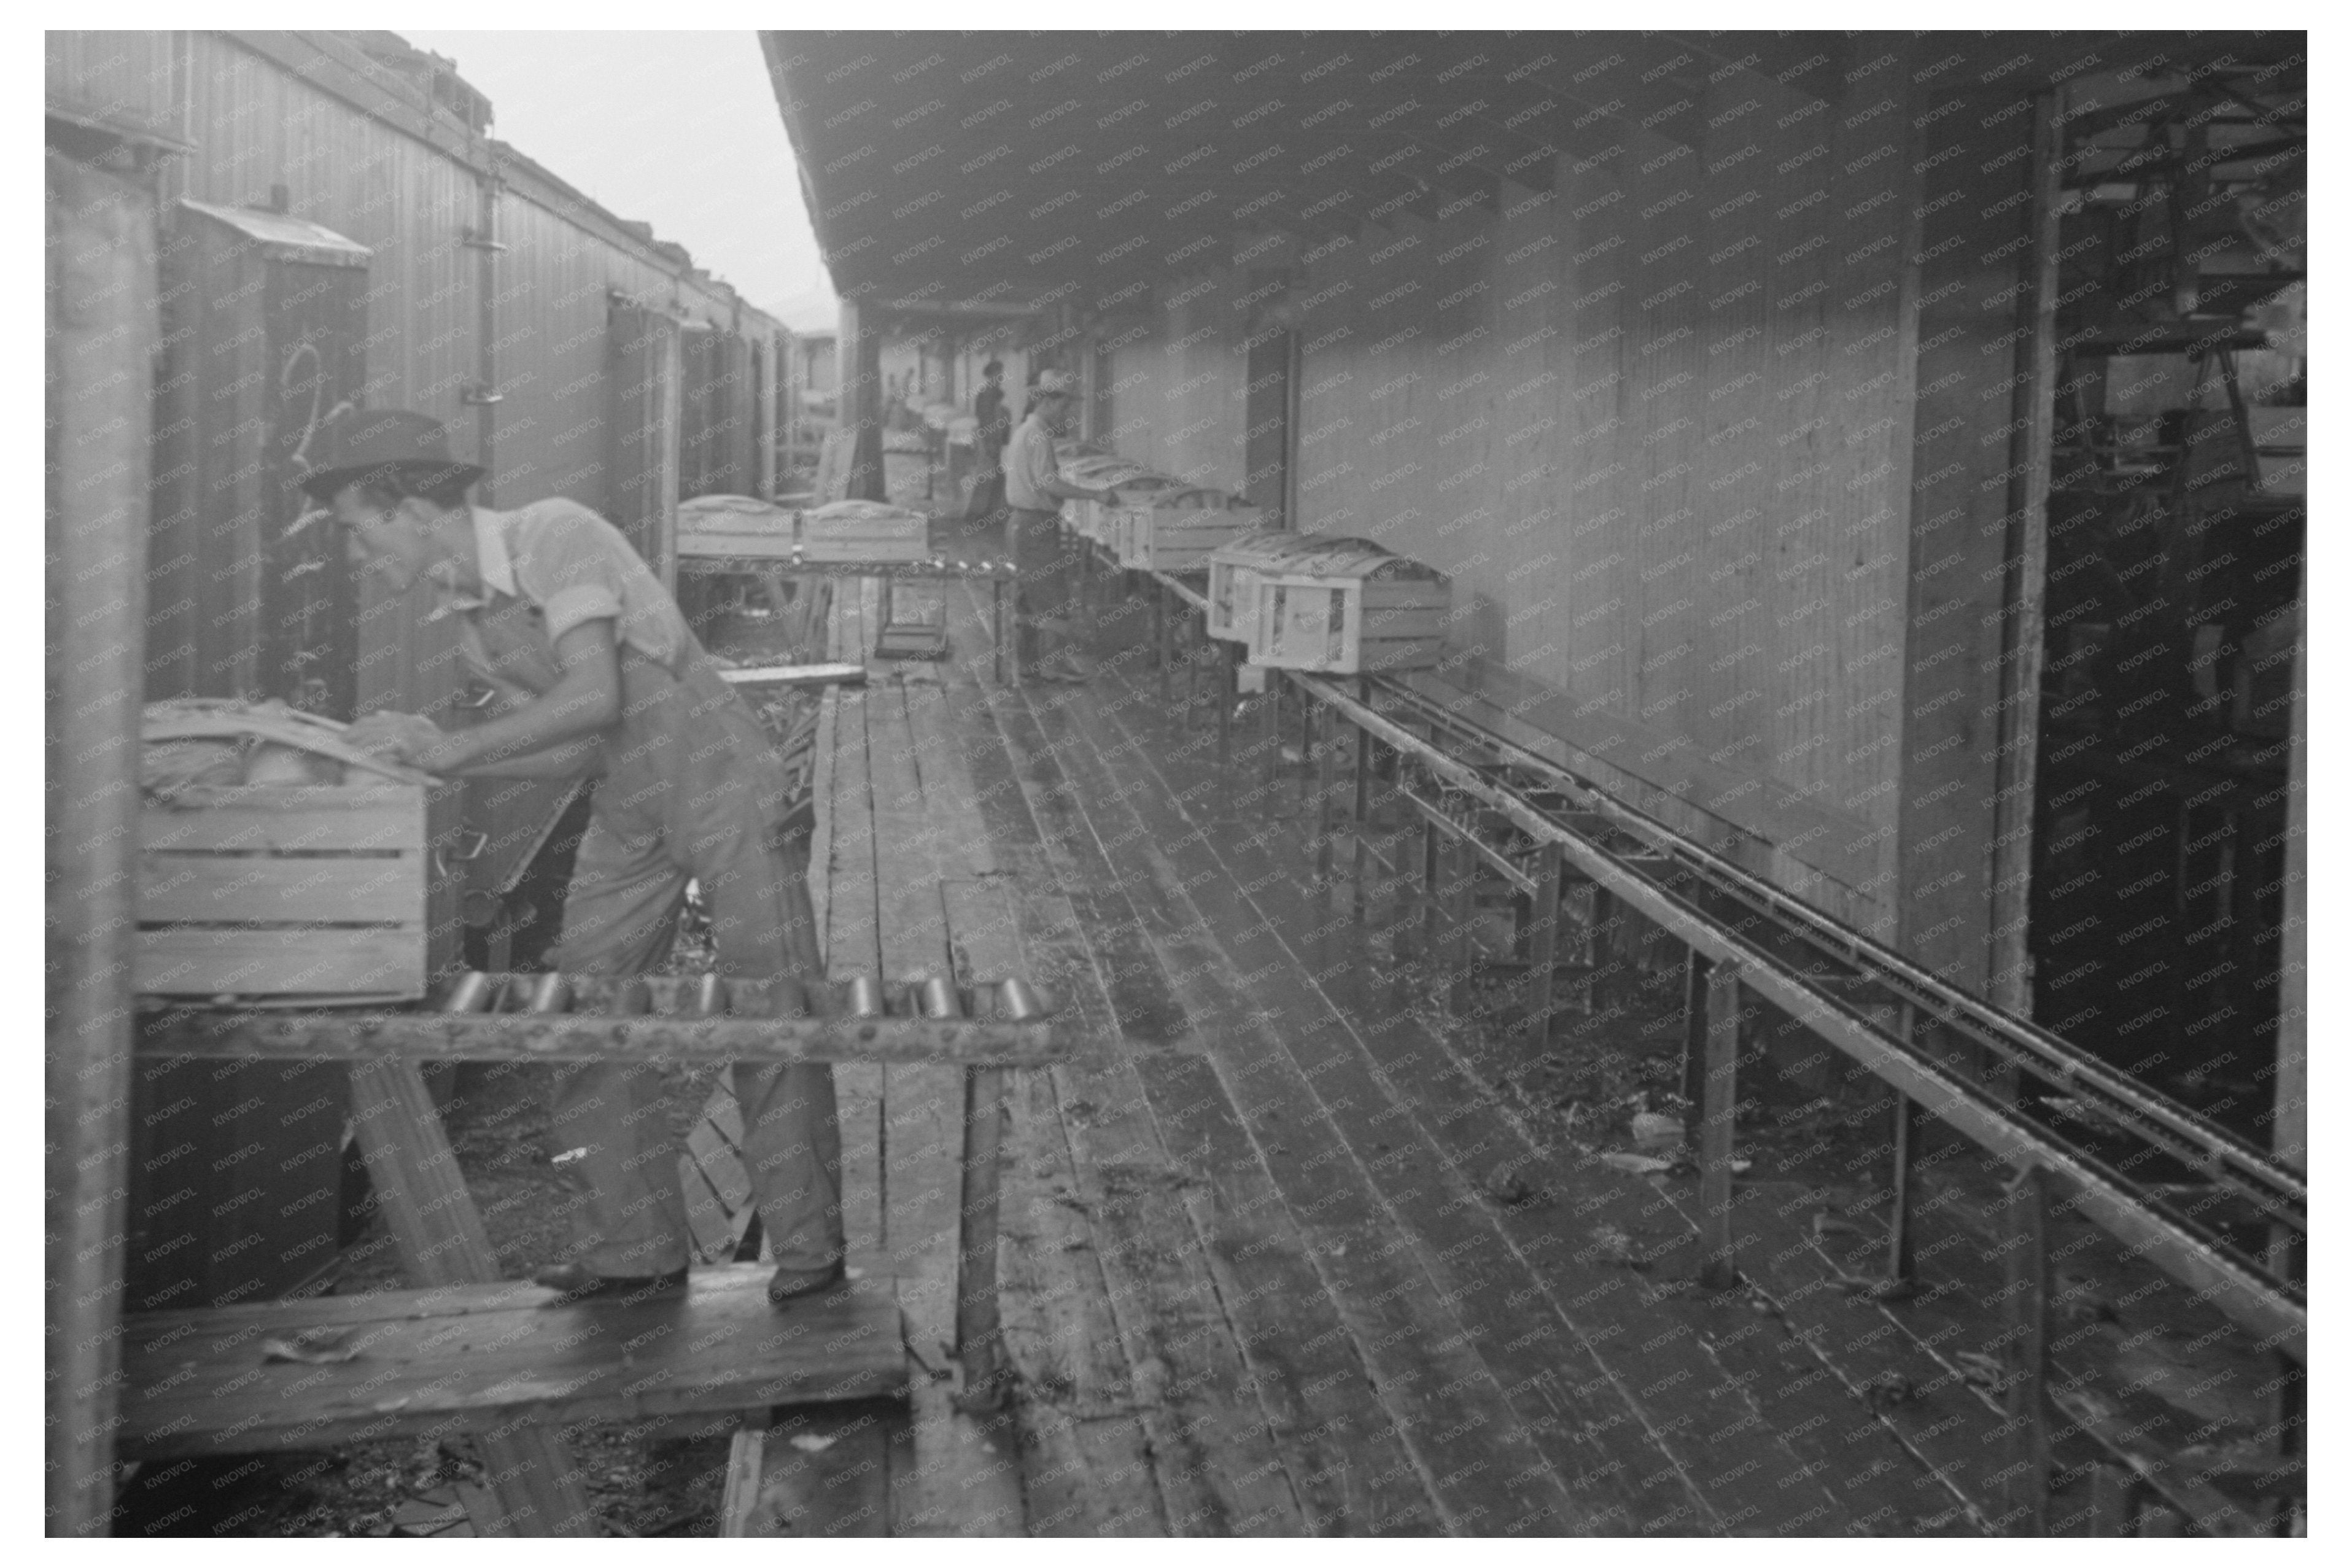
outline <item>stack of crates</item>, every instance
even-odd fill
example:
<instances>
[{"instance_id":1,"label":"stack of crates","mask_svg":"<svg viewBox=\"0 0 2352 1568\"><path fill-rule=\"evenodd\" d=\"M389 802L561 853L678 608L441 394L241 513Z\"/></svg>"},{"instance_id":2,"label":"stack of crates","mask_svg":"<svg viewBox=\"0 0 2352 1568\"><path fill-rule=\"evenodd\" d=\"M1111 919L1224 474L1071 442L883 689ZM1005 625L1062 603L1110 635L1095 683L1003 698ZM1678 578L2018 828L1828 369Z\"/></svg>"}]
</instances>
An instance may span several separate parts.
<instances>
[{"instance_id":1,"label":"stack of crates","mask_svg":"<svg viewBox=\"0 0 2352 1568\"><path fill-rule=\"evenodd\" d=\"M1451 583L1436 570L1359 540L1340 540L1257 568L1256 616L1247 639L1249 662L1263 667L1328 674L1369 674L1433 666L1440 660Z\"/></svg>"},{"instance_id":2,"label":"stack of crates","mask_svg":"<svg viewBox=\"0 0 2352 1568\"><path fill-rule=\"evenodd\" d=\"M1110 528L1121 567L1164 573L1188 573L1206 570L1211 553L1234 539L1260 529L1264 511L1241 497L1211 488L1181 487L1160 490L1116 510Z\"/></svg>"}]
</instances>

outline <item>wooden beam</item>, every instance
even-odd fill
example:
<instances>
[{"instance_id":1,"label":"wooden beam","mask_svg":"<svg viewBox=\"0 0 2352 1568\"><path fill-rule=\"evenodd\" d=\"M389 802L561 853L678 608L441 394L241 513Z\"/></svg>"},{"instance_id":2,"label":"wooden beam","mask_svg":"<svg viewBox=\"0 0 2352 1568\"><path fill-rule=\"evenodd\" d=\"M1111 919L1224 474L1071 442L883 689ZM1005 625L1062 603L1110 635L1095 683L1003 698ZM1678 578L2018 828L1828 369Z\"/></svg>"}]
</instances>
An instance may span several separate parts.
<instances>
[{"instance_id":1,"label":"wooden beam","mask_svg":"<svg viewBox=\"0 0 2352 1568\"><path fill-rule=\"evenodd\" d=\"M887 1018L689 1018L597 1016L583 1014L456 1016L381 1013L165 1017L142 1030L138 1047L141 1057L258 1058L345 1060L601 1061L632 1056L686 1063L861 1061L966 1066L1024 1066L1056 1061L1066 1056L1045 1020Z\"/></svg>"},{"instance_id":2,"label":"wooden beam","mask_svg":"<svg viewBox=\"0 0 2352 1568\"><path fill-rule=\"evenodd\" d=\"M683 1298L560 1303L551 1289L502 1280L213 1310L136 1314L128 1325L125 1449L144 1456L302 1449L442 1432L549 1432L578 1421L613 1422L903 1394L908 1372L890 1279L870 1276L781 1311L765 1300L769 1265L745 1264L696 1270ZM273 1358L268 1346L310 1331L352 1356L323 1365Z\"/></svg>"},{"instance_id":3,"label":"wooden beam","mask_svg":"<svg viewBox=\"0 0 2352 1568\"><path fill-rule=\"evenodd\" d=\"M2000 706L2000 717L1991 848L1989 1000L2011 1013L2032 1016L2032 990L2028 943L2041 697L2044 662L2044 612L2056 373L2056 300L2059 284L2059 202L2065 100L2063 90L2041 93L2034 104L2032 146L2030 247L2017 307L2018 363L2011 408Z\"/></svg>"},{"instance_id":4,"label":"wooden beam","mask_svg":"<svg viewBox=\"0 0 2352 1568\"><path fill-rule=\"evenodd\" d=\"M134 929L139 705L142 690L151 428L146 397L158 336L153 192L50 151L47 155L46 814L45 1306L46 1531L54 1536L103 1534L110 1515L125 1177L129 1161L131 1056L129 1001Z\"/></svg>"},{"instance_id":5,"label":"wooden beam","mask_svg":"<svg viewBox=\"0 0 2352 1568\"><path fill-rule=\"evenodd\" d=\"M411 1284L422 1287L498 1285L499 1267L419 1068L413 1060L354 1064L350 1075L352 1118L368 1171ZM128 1415L131 1434L170 1436L202 1429L205 1452L246 1451L259 1446L253 1428L268 1424L271 1409L309 1436L333 1399L311 1367L278 1367L310 1380L289 1390L290 1376L249 1378L252 1363L270 1362L265 1346L243 1328L227 1339L237 1366L207 1381L202 1371L182 1381L195 1351L167 1352L170 1373L133 1369L134 1397L160 1384L200 1400L204 1415L158 1413L142 1405ZM583 1479L557 1426L524 1418L480 1432L488 1494L499 1517L477 1521L482 1533L581 1538L598 1531ZM368 1421L415 1399L380 1399L379 1362L346 1381L369 1380L359 1402ZM222 1390L252 1391L257 1380L271 1396L254 1409Z\"/></svg>"}]
</instances>

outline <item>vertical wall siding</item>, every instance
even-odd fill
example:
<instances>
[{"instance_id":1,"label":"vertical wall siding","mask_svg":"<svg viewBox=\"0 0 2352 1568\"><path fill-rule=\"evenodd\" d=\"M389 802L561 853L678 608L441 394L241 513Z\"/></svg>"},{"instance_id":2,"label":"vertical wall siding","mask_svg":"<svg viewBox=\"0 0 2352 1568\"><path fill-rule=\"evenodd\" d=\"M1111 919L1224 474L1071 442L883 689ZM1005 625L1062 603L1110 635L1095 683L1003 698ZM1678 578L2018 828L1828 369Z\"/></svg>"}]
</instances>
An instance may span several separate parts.
<instances>
[{"instance_id":1,"label":"vertical wall siding","mask_svg":"<svg viewBox=\"0 0 2352 1568\"><path fill-rule=\"evenodd\" d=\"M265 208L283 184L289 210L370 247L366 400L373 406L410 406L445 422L460 454L475 451L478 413L463 397L481 372L482 258L463 238L480 221L481 179L475 167L361 110L226 36L159 33L49 33L46 55L51 101L132 116L192 141L196 152L172 163L173 194L215 204ZM493 492L502 505L554 494L606 506L606 342L613 291L657 301L688 316L773 338L772 322L604 237L576 199L525 170L505 182L499 200L499 237L509 247L494 262L492 343L502 400L495 416ZM422 604L386 603L372 584L362 591L360 658L362 706L427 707L455 688L447 629L420 625ZM493 166L496 149L480 142L480 165Z\"/></svg>"},{"instance_id":2,"label":"vertical wall siding","mask_svg":"<svg viewBox=\"0 0 2352 1568\"><path fill-rule=\"evenodd\" d=\"M1232 272L1222 269L1192 277L1163 289L1146 321L1108 334L1115 342L1139 332L1110 352L1112 443L1118 451L1170 474L1224 489L1242 489L1245 468L1244 449L1246 317L1233 306L1239 287Z\"/></svg>"},{"instance_id":3,"label":"vertical wall siding","mask_svg":"<svg viewBox=\"0 0 2352 1568\"><path fill-rule=\"evenodd\" d=\"M1904 405L1913 352L1905 238L1912 205L1906 73L1894 63L1856 78L1830 103L1741 76L1708 92L1700 144L1687 147L1627 127L1614 147L1561 165L1552 192L1506 189L1496 221L1377 229L1309 247L1304 312L1299 489L1303 525L1369 535L1454 574L1457 650L1566 697L1547 712L1570 742L1605 737L1604 756L1672 795L1749 795L1722 819L1754 826L1729 844L1865 926L1890 930L1911 429ZM1723 825L1685 812L1682 825L1724 840ZM1742 841L1780 834L1780 857Z\"/></svg>"}]
</instances>

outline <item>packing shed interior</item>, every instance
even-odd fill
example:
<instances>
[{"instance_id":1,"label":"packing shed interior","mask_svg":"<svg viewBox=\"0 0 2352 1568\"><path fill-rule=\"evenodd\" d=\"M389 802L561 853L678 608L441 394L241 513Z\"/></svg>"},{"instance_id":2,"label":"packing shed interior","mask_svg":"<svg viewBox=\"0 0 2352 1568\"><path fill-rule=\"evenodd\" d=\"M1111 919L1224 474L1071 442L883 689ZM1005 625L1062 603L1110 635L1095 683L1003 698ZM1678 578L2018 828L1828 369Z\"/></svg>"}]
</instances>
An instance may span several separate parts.
<instances>
[{"instance_id":1,"label":"packing shed interior","mask_svg":"<svg viewBox=\"0 0 2352 1568\"><path fill-rule=\"evenodd\" d=\"M2231 773L2232 877L2215 923L2209 873L2164 879L2183 964L2208 964L2223 927L2246 945L2194 996L2153 1003L2118 967L2120 861L2094 876L2100 910L2053 914L2052 886L2105 850L2038 785L2046 682L2080 684L2128 604L2096 611L2088 633L2057 634L2062 677L2044 650L2054 461L2076 473L2106 355L2137 349L2172 367L2175 394L2227 374L2299 401L2298 360L2239 330L2242 310L2299 285L2301 35L1357 34L764 37L804 196L843 300L845 419L876 340L909 310L1024 301L1038 312L1032 350L1078 374L1088 436L1147 464L1244 491L1300 529L1353 534L1450 574L1455 586L1444 675L1538 727L1622 797L1961 986L2016 1013L2062 1017L2100 1047L2182 1092L2181 1061L2242 1056L2226 1093L2185 1081L2249 1125L2266 1121L2285 876L2284 720L2297 573L2273 564L2252 611L2182 608L2150 622L2178 644L2181 683L2200 649L2266 672L2267 729L2231 733L2196 696L2140 710L2180 751ZM2199 568L2180 542L2220 526L2266 540L2252 568L2300 559L2300 498L2256 500L2243 482L2193 526L2178 506L2141 551ZM2158 859L2217 830L2185 819L2165 826Z\"/></svg>"}]
</instances>

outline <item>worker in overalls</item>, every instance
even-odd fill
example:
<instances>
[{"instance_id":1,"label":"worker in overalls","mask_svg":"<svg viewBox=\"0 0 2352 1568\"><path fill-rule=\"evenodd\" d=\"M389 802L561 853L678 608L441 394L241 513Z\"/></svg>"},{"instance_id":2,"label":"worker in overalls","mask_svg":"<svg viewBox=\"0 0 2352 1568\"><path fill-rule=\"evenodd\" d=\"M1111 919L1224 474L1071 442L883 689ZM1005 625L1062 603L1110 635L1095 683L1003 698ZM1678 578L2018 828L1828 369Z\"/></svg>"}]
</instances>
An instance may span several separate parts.
<instances>
[{"instance_id":1,"label":"worker in overalls","mask_svg":"<svg viewBox=\"0 0 2352 1568\"><path fill-rule=\"evenodd\" d=\"M690 879L710 913L721 972L750 980L820 972L803 874L804 844L785 839L782 766L758 719L721 677L656 577L614 527L581 504L558 497L502 512L466 502L484 469L451 459L442 426L421 415L385 410L359 416L339 430L333 465L302 480L343 528L349 557L398 595L423 580L438 601L427 620L454 616L466 666L500 695L493 718L449 731L420 715L378 711L351 727L352 742L446 777L601 775L568 891L556 968L566 973L629 976L656 969L670 952ZM665 1126L663 1082L653 1067L601 1063L557 1068L550 1103L555 1142L576 1158L591 1189L575 1258L535 1277L570 1299L663 1294L684 1287L690 1243L677 1151ZM759 1214L777 1266L768 1293L778 1303L829 1289L844 1278L834 1079L826 1064L734 1068Z\"/></svg>"},{"instance_id":2,"label":"worker in overalls","mask_svg":"<svg viewBox=\"0 0 2352 1568\"><path fill-rule=\"evenodd\" d=\"M1083 684L1095 673L1092 662L1075 644L1076 606L1072 584L1077 550L1063 541L1057 504L1064 500L1109 501L1114 492L1070 484L1061 478L1053 443L1067 424L1074 394L1069 375L1050 369L1041 374L1031 390L1024 418L1013 434L1003 461L1008 509L1007 542L1016 571L1017 643L1024 673L1043 679Z\"/></svg>"}]
</instances>

